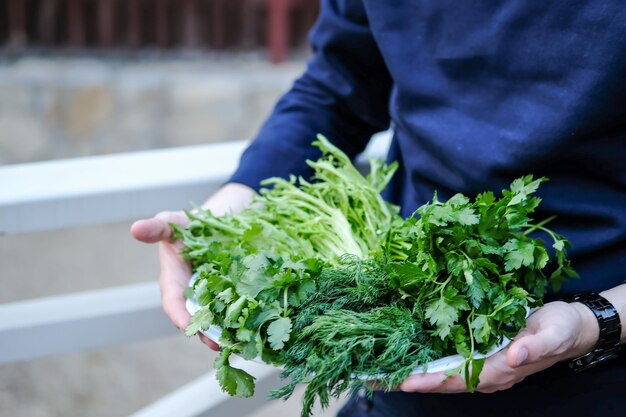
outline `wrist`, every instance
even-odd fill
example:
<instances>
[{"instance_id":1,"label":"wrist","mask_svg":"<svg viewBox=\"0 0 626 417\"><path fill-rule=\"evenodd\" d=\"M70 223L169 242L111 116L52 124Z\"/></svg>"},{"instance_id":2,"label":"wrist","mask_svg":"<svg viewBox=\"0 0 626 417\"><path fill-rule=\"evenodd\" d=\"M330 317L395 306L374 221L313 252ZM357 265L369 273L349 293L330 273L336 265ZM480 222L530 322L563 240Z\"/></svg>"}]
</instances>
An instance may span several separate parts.
<instances>
[{"instance_id":1,"label":"wrist","mask_svg":"<svg viewBox=\"0 0 626 417\"><path fill-rule=\"evenodd\" d=\"M230 212L237 213L250 204L256 192L251 188L245 185L237 183L227 183L215 192L201 207L210 211L216 216L220 216Z\"/></svg>"},{"instance_id":2,"label":"wrist","mask_svg":"<svg viewBox=\"0 0 626 417\"><path fill-rule=\"evenodd\" d=\"M572 349L569 353L567 359L571 359L586 354L594 349L598 343L600 328L596 317L589 307L579 302L573 302L568 305L575 311L579 318L580 322L580 328Z\"/></svg>"},{"instance_id":3,"label":"wrist","mask_svg":"<svg viewBox=\"0 0 626 417\"><path fill-rule=\"evenodd\" d=\"M622 344L626 344L626 284L601 292L600 295L610 302L614 306L618 312L622 326L622 330L620 340Z\"/></svg>"},{"instance_id":4,"label":"wrist","mask_svg":"<svg viewBox=\"0 0 626 417\"><path fill-rule=\"evenodd\" d=\"M620 337L622 328L620 318L618 312L613 304L599 294L592 292L584 292L572 296L567 300L572 304L581 304L589 309L595 317L597 322L597 331L591 331L591 325L586 315L581 316L581 323L585 323L580 326L581 331L578 332L575 345L578 350L583 352L581 356L574 357L569 363L569 367L576 372L581 372L618 357L621 348L620 341ZM594 338L590 336L593 335L597 340L592 350L586 353L584 351ZM583 309L575 306L572 307L580 314L584 314Z\"/></svg>"}]
</instances>

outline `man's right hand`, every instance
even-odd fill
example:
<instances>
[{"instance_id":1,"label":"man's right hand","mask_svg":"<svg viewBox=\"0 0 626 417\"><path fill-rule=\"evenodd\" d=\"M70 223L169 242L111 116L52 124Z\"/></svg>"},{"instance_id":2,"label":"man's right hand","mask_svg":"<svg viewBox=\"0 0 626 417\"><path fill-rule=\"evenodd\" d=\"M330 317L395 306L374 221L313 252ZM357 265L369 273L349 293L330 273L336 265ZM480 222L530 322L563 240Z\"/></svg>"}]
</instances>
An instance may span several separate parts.
<instances>
[{"instance_id":1,"label":"man's right hand","mask_svg":"<svg viewBox=\"0 0 626 417\"><path fill-rule=\"evenodd\" d=\"M181 211L174 212L162 212L151 218L136 221L131 227L131 235L139 241L146 243L159 243L160 271L160 285L163 308L167 316L177 328L184 331L189 323L190 316L186 309L183 291L188 285L191 274L190 265L180 256L179 252L182 246L182 242L171 242L172 230L168 223L174 223L185 227L188 222L187 216ZM241 184L231 183L222 187L201 206L216 215L220 215L230 212L238 212L249 204L255 193L253 189ZM217 344L199 333L201 340L211 348L215 350L219 349Z\"/></svg>"}]
</instances>

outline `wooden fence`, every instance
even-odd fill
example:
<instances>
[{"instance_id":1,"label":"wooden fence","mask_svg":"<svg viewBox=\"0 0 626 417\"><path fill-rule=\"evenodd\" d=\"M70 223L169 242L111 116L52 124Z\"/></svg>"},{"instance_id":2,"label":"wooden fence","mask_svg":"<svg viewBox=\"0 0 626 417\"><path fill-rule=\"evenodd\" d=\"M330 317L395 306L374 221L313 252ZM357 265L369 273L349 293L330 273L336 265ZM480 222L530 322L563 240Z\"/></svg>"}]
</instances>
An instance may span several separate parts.
<instances>
[{"instance_id":1,"label":"wooden fence","mask_svg":"<svg viewBox=\"0 0 626 417\"><path fill-rule=\"evenodd\" d=\"M318 0L0 0L0 47L15 52L22 52L34 48L60 50L138 50L148 48L160 50L184 49L241 50L263 47L267 48L271 59L275 62L285 60L290 47L303 44L307 33L318 13Z\"/></svg>"}]
</instances>

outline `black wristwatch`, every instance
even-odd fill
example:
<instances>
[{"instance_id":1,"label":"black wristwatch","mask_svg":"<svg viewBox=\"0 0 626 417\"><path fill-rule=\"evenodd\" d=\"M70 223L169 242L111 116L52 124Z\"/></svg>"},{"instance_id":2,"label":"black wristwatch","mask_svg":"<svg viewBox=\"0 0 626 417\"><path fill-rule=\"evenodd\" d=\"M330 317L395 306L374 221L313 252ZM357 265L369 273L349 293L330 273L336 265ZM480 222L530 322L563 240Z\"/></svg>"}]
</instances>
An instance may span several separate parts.
<instances>
[{"instance_id":1,"label":"black wristwatch","mask_svg":"<svg viewBox=\"0 0 626 417\"><path fill-rule=\"evenodd\" d=\"M578 302L583 304L589 308L597 318L600 330L598 342L593 350L586 354L573 359L569 363L569 368L576 372L581 372L605 362L618 357L621 349L620 339L621 333L621 324L618 312L612 304L603 297L596 293L588 292L574 295L563 301L571 302Z\"/></svg>"}]
</instances>

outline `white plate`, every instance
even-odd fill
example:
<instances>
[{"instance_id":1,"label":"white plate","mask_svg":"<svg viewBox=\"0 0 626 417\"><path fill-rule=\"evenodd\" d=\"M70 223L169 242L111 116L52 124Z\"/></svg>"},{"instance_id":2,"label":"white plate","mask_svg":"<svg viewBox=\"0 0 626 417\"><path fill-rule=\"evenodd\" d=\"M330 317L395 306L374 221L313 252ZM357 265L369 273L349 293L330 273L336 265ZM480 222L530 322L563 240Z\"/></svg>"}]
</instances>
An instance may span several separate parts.
<instances>
[{"instance_id":1,"label":"white plate","mask_svg":"<svg viewBox=\"0 0 626 417\"><path fill-rule=\"evenodd\" d=\"M452 355L437 359L415 368L410 375L429 373L445 372L446 371L458 368L465 362L466 358L458 354L456 355ZM510 344L511 340L505 337L502 343L495 346L485 354L475 353L474 355L474 359L486 358L494 354L503 349ZM371 380L379 380L382 374L376 375L361 375L359 378L366 381Z\"/></svg>"},{"instance_id":2,"label":"white plate","mask_svg":"<svg viewBox=\"0 0 626 417\"><path fill-rule=\"evenodd\" d=\"M448 356L434 360L426 364L416 367L411 374L430 373L443 372L457 368L463 364L466 359L460 354ZM218 344L221 337L222 329L218 326L212 325L206 330L200 332L211 340ZM511 340L505 337L501 344L495 346L485 354L475 353L474 359L486 358L500 351L510 344ZM200 307L195 300L187 299L186 304L187 311L192 315L200 309ZM362 375L358 378L365 380L373 380L380 379L380 376L374 375ZM190 287L195 281L197 274L194 274L190 280ZM251 361L260 363L264 363L259 356ZM527 318L531 310L527 308Z\"/></svg>"}]
</instances>

